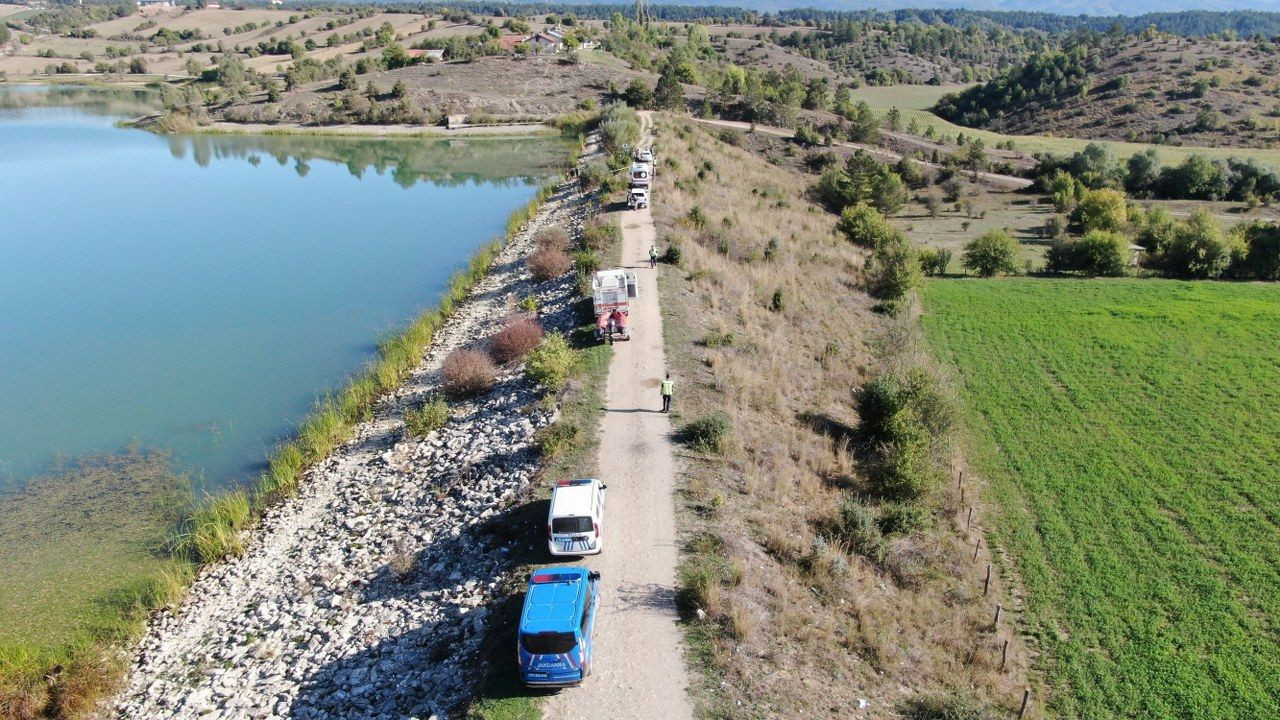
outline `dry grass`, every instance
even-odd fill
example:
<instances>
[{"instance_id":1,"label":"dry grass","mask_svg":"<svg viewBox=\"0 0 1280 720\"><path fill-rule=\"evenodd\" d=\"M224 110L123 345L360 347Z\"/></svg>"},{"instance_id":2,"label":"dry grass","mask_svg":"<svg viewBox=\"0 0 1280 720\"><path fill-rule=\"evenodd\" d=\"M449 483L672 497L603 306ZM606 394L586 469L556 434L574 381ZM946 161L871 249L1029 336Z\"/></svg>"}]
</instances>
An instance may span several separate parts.
<instances>
[{"instance_id":1,"label":"dry grass","mask_svg":"<svg viewBox=\"0 0 1280 720\"><path fill-rule=\"evenodd\" d=\"M999 587L985 600L981 590L986 556L970 560L979 529L968 535L955 488L935 487L928 501L931 529L886 538L878 562L853 551L837 534L842 503L865 492L865 480L850 447L857 420L851 392L884 364L877 341L888 321L872 312L872 302L861 289L864 256L834 232L834 218L803 197L811 177L773 165L682 120L662 119L658 143L666 164L658 179L654 211L661 243L676 242L681 247L681 265L663 272L662 287L668 355L683 389L677 424L723 411L733 425L718 455L688 454L682 486L684 525L695 535L686 546L681 577L692 665L704 668L700 696L705 712L722 717L896 717L904 713L903 698L972 690L999 706L1016 708L1025 678L1025 652L1015 643L1007 671L998 670L1000 637L988 631ZM786 297L781 309L772 301L778 290ZM860 697L871 704L858 712Z\"/></svg>"},{"instance_id":2,"label":"dry grass","mask_svg":"<svg viewBox=\"0 0 1280 720\"><path fill-rule=\"evenodd\" d=\"M505 364L521 358L538 346L543 336L543 329L535 319L525 316L517 316L508 319L501 330L492 337L489 344L489 353L498 364Z\"/></svg>"},{"instance_id":3,"label":"dry grass","mask_svg":"<svg viewBox=\"0 0 1280 720\"><path fill-rule=\"evenodd\" d=\"M470 397L490 389L495 383L497 368L494 363L486 353L471 349L462 349L453 352L445 359L442 369L443 389L449 395L456 398Z\"/></svg>"}]
</instances>

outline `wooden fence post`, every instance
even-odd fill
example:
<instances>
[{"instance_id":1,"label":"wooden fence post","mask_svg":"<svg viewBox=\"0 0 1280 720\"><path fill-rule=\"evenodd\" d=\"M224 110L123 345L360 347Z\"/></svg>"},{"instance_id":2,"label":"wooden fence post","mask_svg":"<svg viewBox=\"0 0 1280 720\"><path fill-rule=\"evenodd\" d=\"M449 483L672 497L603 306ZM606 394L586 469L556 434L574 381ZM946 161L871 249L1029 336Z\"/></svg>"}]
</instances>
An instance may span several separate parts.
<instances>
[{"instance_id":1,"label":"wooden fence post","mask_svg":"<svg viewBox=\"0 0 1280 720\"><path fill-rule=\"evenodd\" d=\"M993 623L993 630L998 632L999 628L1000 621L1002 613L1002 604L998 603L996 608L995 615Z\"/></svg>"},{"instance_id":2,"label":"wooden fence post","mask_svg":"<svg viewBox=\"0 0 1280 720\"><path fill-rule=\"evenodd\" d=\"M992 567L989 562L986 567L986 573L984 581L984 597L988 594L991 576Z\"/></svg>"},{"instance_id":3,"label":"wooden fence post","mask_svg":"<svg viewBox=\"0 0 1280 720\"><path fill-rule=\"evenodd\" d=\"M971 528L973 513L974 509L971 505L968 509L966 528L967 530Z\"/></svg>"},{"instance_id":4,"label":"wooden fence post","mask_svg":"<svg viewBox=\"0 0 1280 720\"><path fill-rule=\"evenodd\" d=\"M980 537L975 544L975 551L973 557L973 561L976 561L982 544L982 540Z\"/></svg>"},{"instance_id":5,"label":"wooden fence post","mask_svg":"<svg viewBox=\"0 0 1280 720\"><path fill-rule=\"evenodd\" d=\"M1003 642L1001 663L1000 664L1000 670L1003 672L1005 669L1007 661L1007 657L1009 645L1010 640L1006 639Z\"/></svg>"},{"instance_id":6,"label":"wooden fence post","mask_svg":"<svg viewBox=\"0 0 1280 720\"><path fill-rule=\"evenodd\" d=\"M1028 708L1030 696L1030 688L1025 688L1023 698L1018 715L1019 720L1023 718Z\"/></svg>"}]
</instances>

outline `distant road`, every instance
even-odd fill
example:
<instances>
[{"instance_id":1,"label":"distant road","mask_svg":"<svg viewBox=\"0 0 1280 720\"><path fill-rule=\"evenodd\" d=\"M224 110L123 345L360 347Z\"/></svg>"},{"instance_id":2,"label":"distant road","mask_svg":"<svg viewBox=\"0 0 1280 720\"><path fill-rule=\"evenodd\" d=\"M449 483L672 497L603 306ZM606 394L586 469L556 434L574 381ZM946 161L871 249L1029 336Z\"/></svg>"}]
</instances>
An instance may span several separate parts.
<instances>
[{"instance_id":1,"label":"distant road","mask_svg":"<svg viewBox=\"0 0 1280 720\"><path fill-rule=\"evenodd\" d=\"M796 132L792 129L735 121L712 119L692 118L697 122L708 125L747 131L752 131L787 138L793 138ZM1032 181L1020 177L984 172L976 174L983 183L1004 190L1011 191L1022 190L1033 185ZM837 141L833 145L861 149L884 162L896 162L902 159L901 154L877 146L860 143ZM895 133L884 132L886 136L901 140L911 141L912 136ZM939 165L923 161L917 161L928 167L938 169Z\"/></svg>"}]
</instances>

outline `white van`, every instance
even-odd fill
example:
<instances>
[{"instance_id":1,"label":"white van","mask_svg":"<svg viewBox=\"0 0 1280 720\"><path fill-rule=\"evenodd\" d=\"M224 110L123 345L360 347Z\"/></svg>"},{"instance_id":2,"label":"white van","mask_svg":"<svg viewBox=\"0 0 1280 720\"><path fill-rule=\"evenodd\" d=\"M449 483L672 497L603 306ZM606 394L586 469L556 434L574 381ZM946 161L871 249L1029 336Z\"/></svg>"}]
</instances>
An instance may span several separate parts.
<instances>
[{"instance_id":1,"label":"white van","mask_svg":"<svg viewBox=\"0 0 1280 720\"><path fill-rule=\"evenodd\" d=\"M576 556L599 554L603 548L602 534L605 486L597 479L560 480L553 490L548 520L548 548L553 556L571 555Z\"/></svg>"}]
</instances>

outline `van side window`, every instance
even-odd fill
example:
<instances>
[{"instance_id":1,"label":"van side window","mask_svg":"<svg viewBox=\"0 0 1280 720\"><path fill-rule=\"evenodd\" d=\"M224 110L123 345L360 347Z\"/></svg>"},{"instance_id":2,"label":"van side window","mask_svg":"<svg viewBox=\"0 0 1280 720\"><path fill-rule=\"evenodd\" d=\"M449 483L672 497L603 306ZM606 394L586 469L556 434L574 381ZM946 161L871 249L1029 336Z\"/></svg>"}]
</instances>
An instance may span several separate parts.
<instances>
[{"instance_id":1,"label":"van side window","mask_svg":"<svg viewBox=\"0 0 1280 720\"><path fill-rule=\"evenodd\" d=\"M588 619L590 614L591 606L590 598L589 597L584 607L580 623L580 628L584 636L584 638L587 631Z\"/></svg>"}]
</instances>

